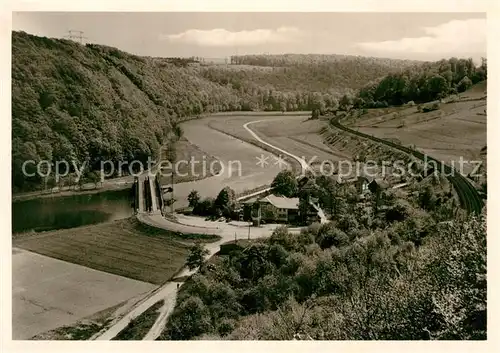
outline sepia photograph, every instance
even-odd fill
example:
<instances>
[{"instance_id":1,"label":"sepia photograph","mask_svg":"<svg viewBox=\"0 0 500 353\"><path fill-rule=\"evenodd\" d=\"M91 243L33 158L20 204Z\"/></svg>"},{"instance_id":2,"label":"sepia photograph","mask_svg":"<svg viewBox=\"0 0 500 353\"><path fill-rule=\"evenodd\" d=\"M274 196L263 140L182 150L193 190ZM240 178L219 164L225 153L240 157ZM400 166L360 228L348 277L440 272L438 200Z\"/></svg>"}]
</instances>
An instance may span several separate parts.
<instances>
[{"instance_id":1,"label":"sepia photograph","mask_svg":"<svg viewBox=\"0 0 500 353\"><path fill-rule=\"evenodd\" d=\"M12 341L365 341L384 340L487 341L487 245L486 230L487 178L487 12L455 12L451 6L447 12L137 12L12 11L11 40L11 202L11 255Z\"/></svg>"}]
</instances>

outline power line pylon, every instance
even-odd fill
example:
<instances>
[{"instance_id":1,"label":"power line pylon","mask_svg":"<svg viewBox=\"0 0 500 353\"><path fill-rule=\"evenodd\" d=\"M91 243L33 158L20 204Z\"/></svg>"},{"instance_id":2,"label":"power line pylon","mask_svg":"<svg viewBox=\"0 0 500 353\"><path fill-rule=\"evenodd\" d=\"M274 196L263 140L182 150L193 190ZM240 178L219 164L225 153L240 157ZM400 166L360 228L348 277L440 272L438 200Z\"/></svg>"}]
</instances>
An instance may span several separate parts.
<instances>
[{"instance_id":1,"label":"power line pylon","mask_svg":"<svg viewBox=\"0 0 500 353\"><path fill-rule=\"evenodd\" d=\"M78 41L81 44L83 44L83 40L88 38L83 36L84 31L74 30L69 30L68 33L68 35L64 36L66 38L74 41Z\"/></svg>"}]
</instances>

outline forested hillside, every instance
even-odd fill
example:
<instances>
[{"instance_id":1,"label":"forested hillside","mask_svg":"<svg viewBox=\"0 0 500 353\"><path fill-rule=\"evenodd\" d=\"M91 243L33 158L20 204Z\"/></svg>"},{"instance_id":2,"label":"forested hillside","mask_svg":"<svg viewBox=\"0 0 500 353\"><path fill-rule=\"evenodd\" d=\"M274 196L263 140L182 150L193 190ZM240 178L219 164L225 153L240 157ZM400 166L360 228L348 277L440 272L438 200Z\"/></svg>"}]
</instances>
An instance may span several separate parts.
<instances>
[{"instance_id":1,"label":"forested hillside","mask_svg":"<svg viewBox=\"0 0 500 353\"><path fill-rule=\"evenodd\" d=\"M231 56L230 60L231 64L262 66L276 66L287 67L301 65L319 64L324 63L355 62L362 62L366 65L389 66L395 69L400 69L412 65L422 63L421 61L403 60L397 60L386 58L363 57L350 55L322 54L283 54L279 55L239 55Z\"/></svg>"},{"instance_id":2,"label":"forested hillside","mask_svg":"<svg viewBox=\"0 0 500 353\"><path fill-rule=\"evenodd\" d=\"M461 215L446 177L433 175L421 181L411 180L408 193L392 189L382 191L380 195L368 194L361 200L354 186L347 183L337 184L334 179L323 176L310 179L307 188L321 195L334 195L326 198L336 209L334 218L328 223L312 225L299 234L289 233L285 227L276 229L270 238L250 241L238 240L237 244L223 249L186 282L179 292L174 310L160 339L169 340L203 339L246 340L289 340L293 339L328 340L486 340L486 208L479 217Z\"/></svg>"},{"instance_id":3,"label":"forested hillside","mask_svg":"<svg viewBox=\"0 0 500 353\"><path fill-rule=\"evenodd\" d=\"M487 61L485 57L477 68L472 59L462 59L453 58L446 60L445 59L432 63L426 63L408 68L396 73L392 73L371 82L362 87L355 96L347 94L341 100L344 106L352 105L358 108L373 108L404 104L410 102L421 103L443 98L449 95L464 92L474 84L487 80Z\"/></svg>"},{"instance_id":4,"label":"forested hillside","mask_svg":"<svg viewBox=\"0 0 500 353\"><path fill-rule=\"evenodd\" d=\"M22 165L25 160L75 161L80 165L86 158L90 160L88 174L103 160L137 160L146 161L148 156L154 158L172 124L180 118L218 111L259 110L308 110L314 107L336 107L338 97L348 89L357 88L363 83L392 72L393 67L367 58L348 57L331 63L307 63L276 71L246 70L230 66L196 67L180 59L141 57L125 53L117 49L98 45L81 45L72 41L33 36L22 32L12 32L12 154L13 192L39 189L42 182L38 176L28 178L22 174ZM35 170L32 164L26 168L30 174ZM407 62L390 60L390 63L410 64Z\"/></svg>"},{"instance_id":5,"label":"forested hillside","mask_svg":"<svg viewBox=\"0 0 500 353\"><path fill-rule=\"evenodd\" d=\"M100 160L139 160L146 161L148 156L155 157L173 121L178 117L200 114L201 112L233 109L238 101L236 94L230 89L192 75L188 70L169 63L159 63L149 58L142 58L124 53L112 48L91 45L83 46L72 41L48 39L14 32L12 44L12 149L13 191L36 189L41 183L38 177L27 178L22 175L21 165L26 160L76 160L79 164L88 157L93 167L97 167Z\"/></svg>"},{"instance_id":6,"label":"forested hillside","mask_svg":"<svg viewBox=\"0 0 500 353\"><path fill-rule=\"evenodd\" d=\"M414 67L418 62L411 61L351 56L329 55L303 55L259 55L237 56L231 57L231 62L236 65L227 67L222 65L203 68L200 73L206 78L214 82L234 88L243 99L241 108L245 110L281 110L286 111L337 108L339 98L345 93L351 96L355 89L359 89L374 79L381 78L390 73L398 72L402 69Z\"/></svg>"}]
</instances>

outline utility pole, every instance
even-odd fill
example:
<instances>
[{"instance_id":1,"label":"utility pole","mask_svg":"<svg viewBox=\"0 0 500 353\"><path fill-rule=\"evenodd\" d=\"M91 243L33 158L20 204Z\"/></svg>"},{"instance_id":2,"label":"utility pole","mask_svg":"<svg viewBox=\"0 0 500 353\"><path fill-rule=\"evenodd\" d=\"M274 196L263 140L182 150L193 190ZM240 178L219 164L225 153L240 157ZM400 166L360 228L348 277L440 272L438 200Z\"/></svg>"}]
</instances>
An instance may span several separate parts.
<instances>
[{"instance_id":1,"label":"utility pole","mask_svg":"<svg viewBox=\"0 0 500 353\"><path fill-rule=\"evenodd\" d=\"M253 223L249 222L248 235L248 240L250 240L250 237L251 225Z\"/></svg>"},{"instance_id":2,"label":"utility pole","mask_svg":"<svg viewBox=\"0 0 500 353\"><path fill-rule=\"evenodd\" d=\"M176 168L173 168L171 178L172 189L171 198L171 213L173 216L174 212L174 169Z\"/></svg>"},{"instance_id":3,"label":"utility pole","mask_svg":"<svg viewBox=\"0 0 500 353\"><path fill-rule=\"evenodd\" d=\"M63 37L74 41L78 41L81 44L83 44L83 40L88 38L83 36L84 32L83 31L75 30L69 30L67 35Z\"/></svg>"}]
</instances>

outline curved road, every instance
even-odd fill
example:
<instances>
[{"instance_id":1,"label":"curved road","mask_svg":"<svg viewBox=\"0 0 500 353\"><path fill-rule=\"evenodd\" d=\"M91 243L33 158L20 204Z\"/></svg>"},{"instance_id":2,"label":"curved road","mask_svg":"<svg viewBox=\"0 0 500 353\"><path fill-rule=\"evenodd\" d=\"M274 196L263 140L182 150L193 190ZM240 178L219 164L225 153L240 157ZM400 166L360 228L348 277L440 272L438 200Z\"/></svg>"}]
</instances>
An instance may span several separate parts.
<instances>
[{"instance_id":1,"label":"curved road","mask_svg":"<svg viewBox=\"0 0 500 353\"><path fill-rule=\"evenodd\" d=\"M165 300L165 304L160 310L160 314L155 322L143 340L154 340L160 335L166 324L168 317L174 308L177 292L177 283L173 282L167 282L167 283L151 292L134 306L132 310L114 322L111 327L93 336L91 340L110 340L117 336L131 321L140 315L150 307L160 300ZM222 243L233 240L236 238L248 238L248 228L231 226L221 223L221 227L203 227L183 224L166 219L160 214L156 213L150 214L142 213L137 216L140 221L149 225L171 231L186 233L214 234L222 237L218 242L204 244L209 253L207 259L218 251ZM255 139L279 152L287 155L297 160L302 167L303 173L310 168L305 160L273 145L265 141L249 128L249 125L263 121L262 119L244 124L243 126ZM251 235L253 238L260 237L267 237L271 235L272 229L259 229L251 228ZM178 277L193 275L197 270L190 271L186 268L178 274ZM263 191L260 191L243 197L245 198L260 194ZM321 211L322 218L322 222L327 219ZM294 229L290 232L299 232L301 229ZM138 179L141 181L145 174Z\"/></svg>"},{"instance_id":2,"label":"curved road","mask_svg":"<svg viewBox=\"0 0 500 353\"><path fill-rule=\"evenodd\" d=\"M478 214L481 213L484 204L476 189L468 180L468 179L453 168L440 161L426 155L419 151L379 138L362 133L351 129L341 124L340 125L339 118L331 120L331 125L342 130L350 133L388 146L414 156L423 161L432 161L438 166L438 170L445 173L446 176L454 187L460 200L461 206L469 212Z\"/></svg>"},{"instance_id":3,"label":"curved road","mask_svg":"<svg viewBox=\"0 0 500 353\"><path fill-rule=\"evenodd\" d=\"M306 171L312 169L304 159L297 156L267 142L261 138L252 130L248 127L249 125L258 123L264 121L270 121L267 119L265 120L260 120L248 122L243 125L243 126L252 136L253 137L261 143L266 145L277 151L289 156L294 159L298 161L302 168L302 175L304 175ZM278 120L280 119L275 119Z\"/></svg>"},{"instance_id":4,"label":"curved road","mask_svg":"<svg viewBox=\"0 0 500 353\"><path fill-rule=\"evenodd\" d=\"M169 315L174 308L177 291L177 283L169 282L156 289L140 302L128 313L122 318L116 322L106 331L93 338L99 340L110 340L126 327L130 321L138 316L160 300L164 299L165 303L158 318L144 338L144 340L154 340L160 335L166 324ZM216 234L222 237L220 241L206 245L211 257L218 250L221 243L235 238L234 236L240 237L243 231L246 235L248 230L243 228L237 231L237 227L229 228L225 227L219 228L206 228L178 223L167 220L160 215L150 215L144 214L139 216L142 222L158 227L178 232L192 233ZM483 204L476 189L464 177L449 166L428 156L427 159L436 162L439 168L446 172L448 178L455 188L460 199L462 206L470 212L481 212ZM330 122L333 126L352 134L378 142L412 155L422 160L426 157L423 153L408 148L382 139L355 131L340 124L337 119ZM273 149L298 161L302 168L302 174L311 168L305 160L265 141L248 126L265 120L258 120L245 123L243 127L257 140ZM196 272L185 269L178 276L190 275ZM271 232L267 231L259 236L269 236Z\"/></svg>"}]
</instances>

